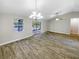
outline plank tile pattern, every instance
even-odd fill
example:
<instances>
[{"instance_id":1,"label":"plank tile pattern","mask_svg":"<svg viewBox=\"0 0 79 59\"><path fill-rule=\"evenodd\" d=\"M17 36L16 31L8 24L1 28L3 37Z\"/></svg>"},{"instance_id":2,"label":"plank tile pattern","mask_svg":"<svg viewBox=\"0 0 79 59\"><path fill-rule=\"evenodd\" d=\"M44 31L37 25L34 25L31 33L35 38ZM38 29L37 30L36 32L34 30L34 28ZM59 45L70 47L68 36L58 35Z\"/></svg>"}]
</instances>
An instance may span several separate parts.
<instances>
[{"instance_id":1,"label":"plank tile pattern","mask_svg":"<svg viewBox=\"0 0 79 59\"><path fill-rule=\"evenodd\" d=\"M0 59L79 59L79 41L73 40L71 38L64 35L55 34L47 33L43 33L45 34L41 34L30 37L22 40L11 43L0 47Z\"/></svg>"}]
</instances>

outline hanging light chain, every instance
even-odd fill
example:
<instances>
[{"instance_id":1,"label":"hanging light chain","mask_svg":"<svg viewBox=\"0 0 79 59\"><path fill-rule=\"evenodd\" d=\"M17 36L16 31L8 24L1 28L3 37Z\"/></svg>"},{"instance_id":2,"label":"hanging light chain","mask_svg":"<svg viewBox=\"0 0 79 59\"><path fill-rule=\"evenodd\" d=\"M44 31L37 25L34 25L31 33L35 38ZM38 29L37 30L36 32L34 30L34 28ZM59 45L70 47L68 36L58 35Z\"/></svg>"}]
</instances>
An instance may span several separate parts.
<instances>
[{"instance_id":1,"label":"hanging light chain","mask_svg":"<svg viewBox=\"0 0 79 59\"><path fill-rule=\"evenodd\" d=\"M38 14L38 5L37 0L35 0L35 11L33 11L31 15L28 17L35 19L42 19L43 17L40 12Z\"/></svg>"}]
</instances>

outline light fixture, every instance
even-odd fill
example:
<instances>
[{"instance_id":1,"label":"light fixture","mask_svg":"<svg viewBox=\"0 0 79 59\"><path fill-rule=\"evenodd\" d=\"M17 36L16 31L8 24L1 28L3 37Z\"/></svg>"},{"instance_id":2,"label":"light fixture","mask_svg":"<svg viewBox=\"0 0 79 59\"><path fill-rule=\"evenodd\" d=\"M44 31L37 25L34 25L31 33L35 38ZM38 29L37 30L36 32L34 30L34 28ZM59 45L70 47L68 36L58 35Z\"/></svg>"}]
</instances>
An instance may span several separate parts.
<instances>
[{"instance_id":1,"label":"light fixture","mask_svg":"<svg viewBox=\"0 0 79 59\"><path fill-rule=\"evenodd\" d=\"M38 0L35 0L35 10L31 12L33 13L29 16L29 18L34 19L42 19L43 17L39 11L38 13L38 9L37 6L38 8L37 1Z\"/></svg>"},{"instance_id":2,"label":"light fixture","mask_svg":"<svg viewBox=\"0 0 79 59\"><path fill-rule=\"evenodd\" d=\"M59 12L57 12L55 13L56 17L55 16L56 21L61 20L65 20L59 16Z\"/></svg>"},{"instance_id":3,"label":"light fixture","mask_svg":"<svg viewBox=\"0 0 79 59\"><path fill-rule=\"evenodd\" d=\"M58 18L56 18L56 21L61 20Z\"/></svg>"}]
</instances>

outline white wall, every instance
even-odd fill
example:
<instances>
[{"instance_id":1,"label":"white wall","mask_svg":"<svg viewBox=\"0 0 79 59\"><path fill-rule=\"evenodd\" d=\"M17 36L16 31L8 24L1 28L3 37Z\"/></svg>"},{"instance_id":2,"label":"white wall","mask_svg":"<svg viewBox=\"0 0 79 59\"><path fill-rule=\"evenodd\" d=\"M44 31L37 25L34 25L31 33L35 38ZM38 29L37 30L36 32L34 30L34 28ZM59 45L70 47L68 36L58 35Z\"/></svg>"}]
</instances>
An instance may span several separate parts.
<instances>
[{"instance_id":1,"label":"white wall","mask_svg":"<svg viewBox=\"0 0 79 59\"><path fill-rule=\"evenodd\" d=\"M47 21L46 20L42 20L41 23L42 27L41 25L41 33L43 33L47 31Z\"/></svg>"},{"instance_id":2,"label":"white wall","mask_svg":"<svg viewBox=\"0 0 79 59\"><path fill-rule=\"evenodd\" d=\"M47 28L48 26L48 31L60 33L66 34L70 34L71 28L71 19L74 18L79 18L79 12L71 12L63 15L61 15L58 17L63 19L64 20L60 20L56 21L55 18L51 19L47 21L48 23L46 24L48 24ZM79 25L78 24L78 26L79 26Z\"/></svg>"},{"instance_id":3,"label":"white wall","mask_svg":"<svg viewBox=\"0 0 79 59\"><path fill-rule=\"evenodd\" d=\"M69 34L70 32L70 20L68 19L55 21L57 20L53 19L49 21L48 31L60 33Z\"/></svg>"},{"instance_id":4,"label":"white wall","mask_svg":"<svg viewBox=\"0 0 79 59\"><path fill-rule=\"evenodd\" d=\"M19 40L25 38L29 37L33 35L32 30L32 20L26 17L21 16L9 15L0 15L0 45L1 45L11 42ZM14 23L15 19L18 19L16 18L20 18L24 19L24 31L20 32L15 31L14 27ZM45 24L43 20L42 25L42 33L46 31L45 30L44 27L45 29Z\"/></svg>"},{"instance_id":5,"label":"white wall","mask_svg":"<svg viewBox=\"0 0 79 59\"><path fill-rule=\"evenodd\" d=\"M0 23L1 21L0 25L0 29L1 27L0 32L0 37L1 35L0 40L0 44L4 44L10 42L22 39L27 37L32 36L32 28L31 24L32 26L32 21L25 17L18 16L8 15L0 15ZM24 19L24 31L20 32L15 31L14 27L14 23L15 19L18 19L16 18L20 18Z\"/></svg>"}]
</instances>

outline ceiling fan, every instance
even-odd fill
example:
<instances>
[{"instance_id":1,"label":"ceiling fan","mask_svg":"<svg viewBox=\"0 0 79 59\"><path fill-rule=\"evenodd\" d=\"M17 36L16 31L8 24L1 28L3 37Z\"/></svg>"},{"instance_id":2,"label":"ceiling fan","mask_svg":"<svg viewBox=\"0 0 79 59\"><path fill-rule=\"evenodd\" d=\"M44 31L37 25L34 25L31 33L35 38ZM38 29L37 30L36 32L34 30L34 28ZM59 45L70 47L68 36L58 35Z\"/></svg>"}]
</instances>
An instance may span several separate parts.
<instances>
[{"instance_id":1,"label":"ceiling fan","mask_svg":"<svg viewBox=\"0 0 79 59\"><path fill-rule=\"evenodd\" d=\"M65 20L61 17L60 12L56 12L55 15L54 19L59 20Z\"/></svg>"}]
</instances>

